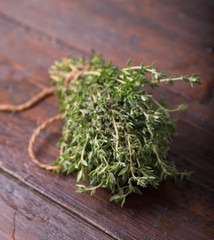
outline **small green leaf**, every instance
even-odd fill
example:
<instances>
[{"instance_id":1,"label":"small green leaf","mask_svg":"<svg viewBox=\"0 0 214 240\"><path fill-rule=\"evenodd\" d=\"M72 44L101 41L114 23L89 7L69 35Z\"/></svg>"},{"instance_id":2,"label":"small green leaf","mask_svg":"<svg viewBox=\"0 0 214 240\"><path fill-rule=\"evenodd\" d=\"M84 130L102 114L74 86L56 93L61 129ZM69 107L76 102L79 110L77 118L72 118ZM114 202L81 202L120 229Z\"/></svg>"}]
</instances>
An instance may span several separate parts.
<instances>
[{"instance_id":1,"label":"small green leaf","mask_svg":"<svg viewBox=\"0 0 214 240\"><path fill-rule=\"evenodd\" d=\"M109 200L112 201L116 201L121 200L122 197L120 195L114 194L116 195L112 195Z\"/></svg>"},{"instance_id":2,"label":"small green leaf","mask_svg":"<svg viewBox=\"0 0 214 240\"><path fill-rule=\"evenodd\" d=\"M155 69L157 61L155 60L152 64L152 68L154 68Z\"/></svg>"},{"instance_id":3,"label":"small green leaf","mask_svg":"<svg viewBox=\"0 0 214 240\"><path fill-rule=\"evenodd\" d=\"M78 172L77 177L77 182L79 182L82 177L83 172L82 169Z\"/></svg>"},{"instance_id":4,"label":"small green leaf","mask_svg":"<svg viewBox=\"0 0 214 240\"><path fill-rule=\"evenodd\" d=\"M132 60L128 59L127 64L128 67L132 66L131 65L131 61Z\"/></svg>"},{"instance_id":5,"label":"small green leaf","mask_svg":"<svg viewBox=\"0 0 214 240\"><path fill-rule=\"evenodd\" d=\"M82 193L86 191L86 187L85 186L80 184L76 184L76 186L79 188L75 191L78 193Z\"/></svg>"},{"instance_id":6,"label":"small green leaf","mask_svg":"<svg viewBox=\"0 0 214 240\"><path fill-rule=\"evenodd\" d=\"M180 111L184 111L188 109L188 104L182 104L180 105L179 105L177 109Z\"/></svg>"},{"instance_id":7,"label":"small green leaf","mask_svg":"<svg viewBox=\"0 0 214 240\"><path fill-rule=\"evenodd\" d=\"M134 186L133 189L134 192L139 194L142 195L142 193L139 189L138 187Z\"/></svg>"},{"instance_id":8,"label":"small green leaf","mask_svg":"<svg viewBox=\"0 0 214 240\"><path fill-rule=\"evenodd\" d=\"M96 189L92 189L91 192L90 196L91 195L92 196L96 193Z\"/></svg>"},{"instance_id":9,"label":"small green leaf","mask_svg":"<svg viewBox=\"0 0 214 240\"><path fill-rule=\"evenodd\" d=\"M122 200L121 205L122 208L125 203L125 199L126 201L125 196Z\"/></svg>"},{"instance_id":10,"label":"small green leaf","mask_svg":"<svg viewBox=\"0 0 214 240\"><path fill-rule=\"evenodd\" d=\"M111 183L114 184L116 183L115 177L114 177L113 173L110 172L109 174L110 180Z\"/></svg>"},{"instance_id":11,"label":"small green leaf","mask_svg":"<svg viewBox=\"0 0 214 240\"><path fill-rule=\"evenodd\" d=\"M128 169L128 167L126 167L122 169L121 170L118 174L118 176L120 176L126 173Z\"/></svg>"},{"instance_id":12,"label":"small green leaf","mask_svg":"<svg viewBox=\"0 0 214 240\"><path fill-rule=\"evenodd\" d=\"M88 166L87 162L83 159L81 161L83 165L87 167Z\"/></svg>"}]
</instances>

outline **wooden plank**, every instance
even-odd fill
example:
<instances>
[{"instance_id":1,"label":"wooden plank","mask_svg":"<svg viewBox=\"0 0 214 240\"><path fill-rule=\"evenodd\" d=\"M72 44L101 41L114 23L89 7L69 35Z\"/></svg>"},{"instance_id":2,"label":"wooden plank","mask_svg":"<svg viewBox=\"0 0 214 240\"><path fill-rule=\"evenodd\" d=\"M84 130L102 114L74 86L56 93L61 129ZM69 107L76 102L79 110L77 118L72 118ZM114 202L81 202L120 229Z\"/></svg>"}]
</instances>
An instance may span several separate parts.
<instances>
[{"instance_id":1,"label":"wooden plank","mask_svg":"<svg viewBox=\"0 0 214 240\"><path fill-rule=\"evenodd\" d=\"M124 66L127 59L132 59L134 64L138 64L143 61L148 64L156 59L160 69L173 75L188 74L199 72L202 78L203 83L202 87L196 87L190 94L183 83L176 83L176 87L171 90L190 98L195 99L206 100L206 104L213 106L213 100L207 92L211 87L213 90L213 79L214 71L212 67L214 60L212 43L213 39L212 23L213 17L212 11L213 5L210 1L206 1L206 5L203 0L188 3L184 1L173 3L169 1L165 1L160 3L156 1L149 1L143 3L136 0L123 2L111 1L101 1L97 0L89 1L64 1L55 0L51 3L35 0L29 2L25 0L20 1L18 8L15 0L1 0L0 2L4 13L31 27L38 29L54 38L61 39L67 44L79 49L89 52L92 47L99 52L104 52L105 56L116 64ZM206 16L202 18L201 15Z\"/></svg>"},{"instance_id":2,"label":"wooden plank","mask_svg":"<svg viewBox=\"0 0 214 240\"><path fill-rule=\"evenodd\" d=\"M25 112L15 114L7 113L0 113L1 121L0 126L0 149L1 169L15 176L32 188L40 192L60 205L118 239L210 239L213 233L212 207L213 199L213 181L212 177L213 167L211 163L213 134L210 132L211 128L204 125L212 125L211 110L199 104L195 108L199 107L198 118L202 117L204 112L204 122L200 119L196 121L201 128L192 124L196 118L194 114L189 113L187 121L181 121L179 125L180 138L175 138L170 159L175 160L179 165L179 169L187 168L195 171L192 183L182 183L176 186L169 181L161 185L160 190L145 189L143 197L131 196L128 200L127 204L122 210L119 205L108 202L109 192L100 189L95 197L91 198L88 194L80 195L75 193L75 176L64 176L52 173L39 169L30 161L27 151L28 140L37 124L56 113L58 108L56 98L51 98L46 101ZM26 28L21 30L16 24L1 18L1 34L2 38L1 59L5 64L2 72L6 77L1 79L1 86L7 86L0 98L6 102L21 102L28 99L32 94L38 91L41 86L49 83L44 80L48 77L47 72L47 66L55 59L64 56L68 52L68 48L64 47L58 42L51 43L50 38L40 36L34 31L26 32ZM35 149L39 158L52 161L57 155L57 150L49 145L60 138L58 132L53 126L50 133L49 129L41 135ZM176 104L183 99L160 88L158 98L162 95L173 97L172 104ZM27 78L32 76L35 81L26 79L27 84L23 84L22 77ZM32 56L38 60L32 62ZM78 51L70 51L76 55Z\"/></svg>"},{"instance_id":3,"label":"wooden plank","mask_svg":"<svg viewBox=\"0 0 214 240\"><path fill-rule=\"evenodd\" d=\"M0 170L0 205L1 209L0 218L0 240L13 239L25 240L28 239L66 239L112 239L111 237L106 235L83 221L76 216L69 213L62 208L48 200L24 185L9 176L4 174Z\"/></svg>"}]
</instances>

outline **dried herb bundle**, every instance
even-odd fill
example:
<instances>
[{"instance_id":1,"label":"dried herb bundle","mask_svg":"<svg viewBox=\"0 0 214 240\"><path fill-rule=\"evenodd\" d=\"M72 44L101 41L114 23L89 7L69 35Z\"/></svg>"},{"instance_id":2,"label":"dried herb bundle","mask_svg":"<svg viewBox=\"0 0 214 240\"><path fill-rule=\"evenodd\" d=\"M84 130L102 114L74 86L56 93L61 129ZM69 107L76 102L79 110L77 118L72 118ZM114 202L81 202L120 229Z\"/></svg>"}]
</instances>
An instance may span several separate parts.
<instances>
[{"instance_id":1,"label":"dried herb bundle","mask_svg":"<svg viewBox=\"0 0 214 240\"><path fill-rule=\"evenodd\" d=\"M166 160L172 138L176 133L175 119L170 118L170 112L186 110L187 106L183 104L174 110L168 110L164 101L156 101L151 94L146 91L144 86L148 84L153 88L157 87L161 82L172 83L177 80L183 80L192 84L199 84L199 78L197 74L191 76L171 77L162 72L157 72L154 62L151 66L142 66L132 67L128 61L128 67L123 69L113 66L111 62L106 62L102 57L94 54L90 59L80 58L73 58L65 59L61 62L56 62L50 69L50 80L56 87L61 105L62 116L65 123L62 132L62 137L58 145L60 149L60 155L53 166L61 166L58 170L69 174L77 170L77 183L81 180L88 182L88 186L77 184L79 192L91 191L92 196L98 188L107 188L111 190L110 201L120 202L123 206L127 195L134 193L141 193L141 187L145 187L150 184L155 187L168 176L180 176L189 178L191 173L187 172L179 173L173 162ZM71 76L71 82L65 82L71 72L76 74Z\"/></svg>"}]
</instances>

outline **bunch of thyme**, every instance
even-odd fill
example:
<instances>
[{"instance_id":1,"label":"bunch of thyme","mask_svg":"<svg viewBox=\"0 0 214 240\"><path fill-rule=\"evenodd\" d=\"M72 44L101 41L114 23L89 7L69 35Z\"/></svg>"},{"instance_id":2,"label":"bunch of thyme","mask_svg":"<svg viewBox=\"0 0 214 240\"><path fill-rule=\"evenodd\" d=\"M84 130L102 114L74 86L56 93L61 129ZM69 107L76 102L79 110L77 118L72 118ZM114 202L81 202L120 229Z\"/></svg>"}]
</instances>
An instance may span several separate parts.
<instances>
[{"instance_id":1,"label":"bunch of thyme","mask_svg":"<svg viewBox=\"0 0 214 240\"><path fill-rule=\"evenodd\" d=\"M187 106L183 104L172 110L166 109L166 104L162 101L156 101L151 94L145 90L145 85L149 85L153 88L163 82L172 84L174 81L183 80L190 83L191 87L194 83L200 84L198 75L175 77L169 76L162 72L158 72L155 66L155 62L150 66L132 66L128 60L128 67L122 69L104 60L102 56L98 56L94 54L90 59L80 58L70 58L56 63L50 68L51 82L56 86L61 106L60 110L63 114L64 124L62 131L62 137L58 145L60 149L60 155L57 160L53 165L62 167L60 171L69 174L77 170L77 183L81 180L88 182L87 186L81 184L77 184L78 188L77 192L91 191L92 196L98 188L106 188L110 189L111 193L110 201L120 202L123 205L127 196L132 193L137 193L141 194L141 189L149 185L156 187L168 176L173 176L190 177L190 172L179 172L172 161L167 161L167 156L170 146L172 136L176 135L176 119L170 118L170 112L186 110ZM81 72L78 76L65 87L65 80L72 71Z\"/></svg>"}]
</instances>

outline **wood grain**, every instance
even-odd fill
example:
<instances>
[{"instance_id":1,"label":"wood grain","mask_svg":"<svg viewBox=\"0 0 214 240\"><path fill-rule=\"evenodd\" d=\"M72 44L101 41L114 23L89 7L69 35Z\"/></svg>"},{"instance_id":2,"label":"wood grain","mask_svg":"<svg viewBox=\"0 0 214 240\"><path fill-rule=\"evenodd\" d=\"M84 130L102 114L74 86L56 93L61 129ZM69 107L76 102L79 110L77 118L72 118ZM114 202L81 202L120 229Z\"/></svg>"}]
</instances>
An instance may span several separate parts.
<instances>
[{"instance_id":1,"label":"wood grain","mask_svg":"<svg viewBox=\"0 0 214 240\"><path fill-rule=\"evenodd\" d=\"M0 219L0 240L13 239L17 239L21 240L30 239L34 240L43 239L45 240L50 239L90 239L111 239L110 237L101 232L87 224L80 219L53 203L27 187L8 175L6 175L0 171L0 204L1 208Z\"/></svg>"},{"instance_id":2,"label":"wood grain","mask_svg":"<svg viewBox=\"0 0 214 240\"><path fill-rule=\"evenodd\" d=\"M184 2L177 1L147 1L143 3L138 1L61 1L53 0L51 4L47 1L35 0L30 1L20 0L18 5L13 1L0 0L0 102L17 104L25 101L49 84L47 69L57 59L70 55L76 56L87 55L92 47L103 53L117 65L124 66L127 59L132 58L133 64L137 64L143 60L150 64L156 57L160 69L175 75L200 72L203 86L192 89L186 84L177 84L173 87L164 86L155 91L156 98L166 97L169 101L169 107L173 108L184 102L190 104L190 110L180 115L173 115L179 118L178 125L179 136L174 138L168 160L175 161L180 171L185 169L194 171L191 182L180 182L176 185L169 179L157 190L150 188L143 190L143 196L134 195L129 197L124 208L108 201L109 195L108 190L99 190L93 198L88 193L79 195L75 192L76 186L75 174L67 176L49 172L38 168L31 162L27 152L28 141L33 131L41 122L57 113L59 106L56 97L50 97L27 111L14 114L0 112L0 168L7 173L0 176L6 187L1 189L1 196L13 201L16 196L13 192L9 193L8 186L27 196L24 202L17 200L16 208L25 206L26 210L15 215L17 219L25 219L25 215L31 211L29 200L35 197L35 202L42 202L47 209L47 215L54 219L53 225L58 227L65 235L65 239L69 239L67 229L61 224L71 219L76 239L82 239L78 226L82 226L85 234L89 232L98 239L111 237L117 239L212 239L214 232L213 210L214 188L213 171L214 143L213 87L213 67L214 59L212 51L213 47L212 15L213 2L207 0L205 5L201 0ZM41 134L35 147L38 158L46 162L51 162L59 155L55 145L60 137L60 127L63 123L58 121ZM14 209L0 200L1 206L6 209L0 221L9 221L8 228L0 228L0 234L7 239L12 229ZM41 231L46 231L48 236L52 236L45 222L44 227L41 221L33 217L38 227L32 235L36 239L42 239ZM19 225L20 234L28 234ZM60 219L53 217L55 212L60 213ZM25 185L20 184L8 175L13 176ZM39 210L35 207L35 216ZM11 214L6 217L6 211ZM29 225L29 220L24 221Z\"/></svg>"}]
</instances>

